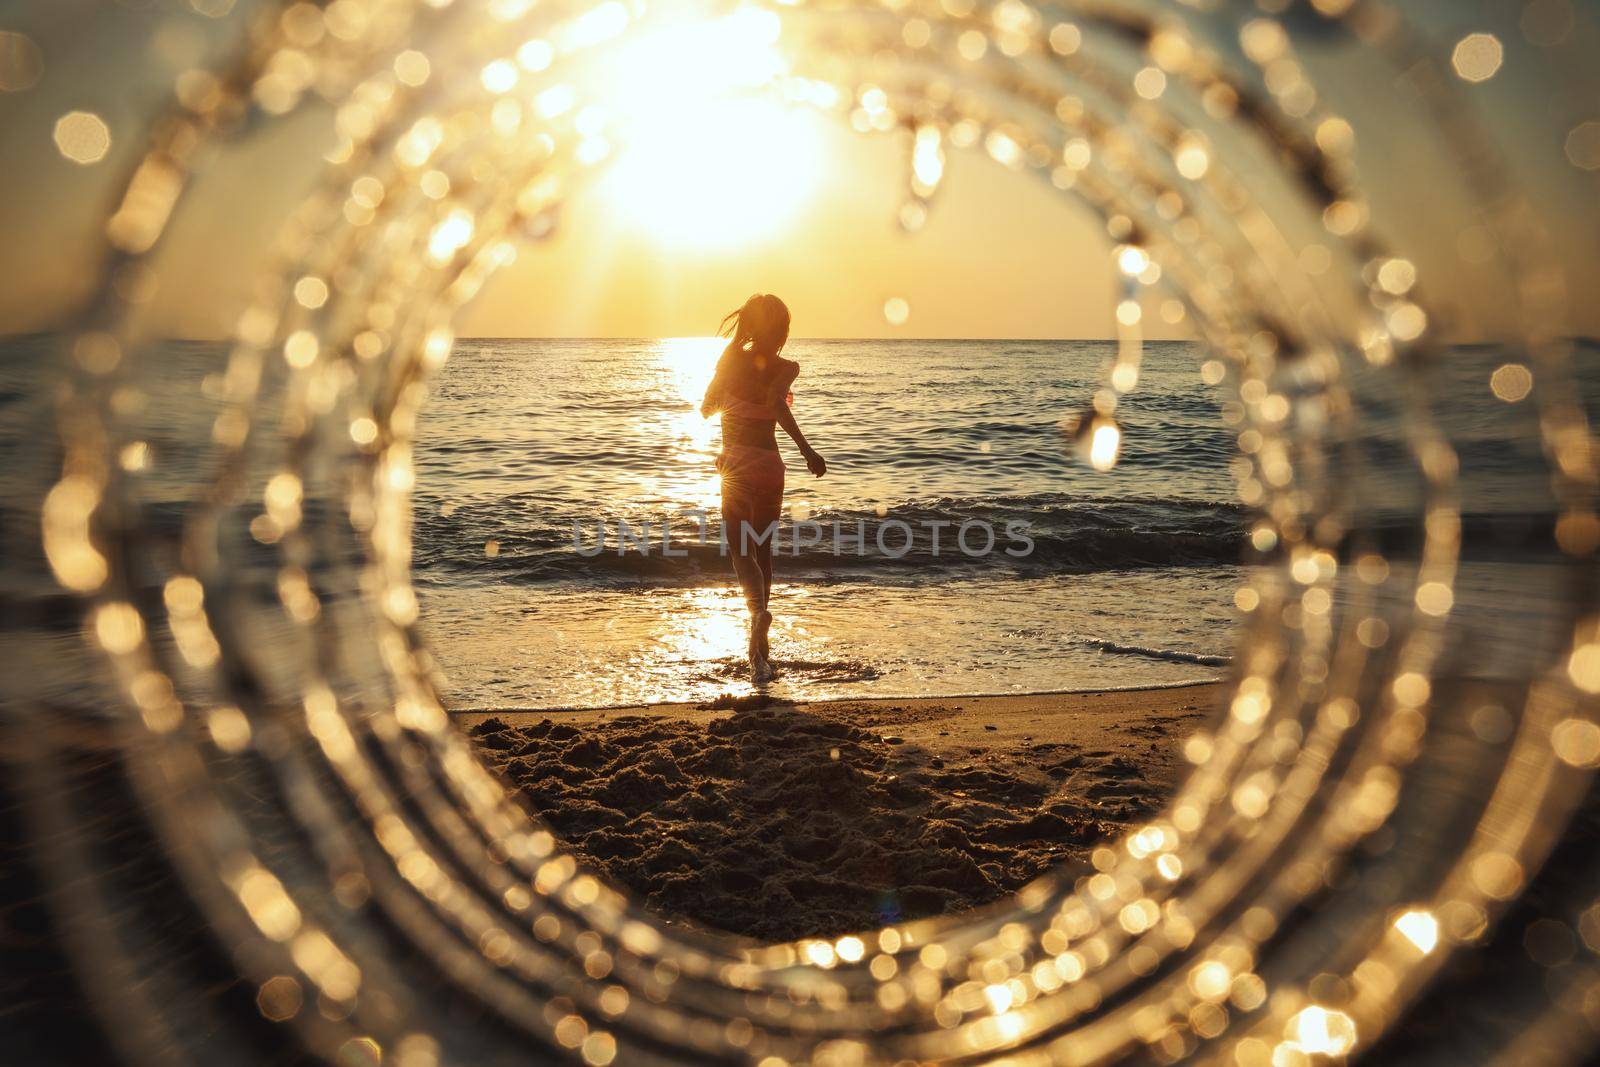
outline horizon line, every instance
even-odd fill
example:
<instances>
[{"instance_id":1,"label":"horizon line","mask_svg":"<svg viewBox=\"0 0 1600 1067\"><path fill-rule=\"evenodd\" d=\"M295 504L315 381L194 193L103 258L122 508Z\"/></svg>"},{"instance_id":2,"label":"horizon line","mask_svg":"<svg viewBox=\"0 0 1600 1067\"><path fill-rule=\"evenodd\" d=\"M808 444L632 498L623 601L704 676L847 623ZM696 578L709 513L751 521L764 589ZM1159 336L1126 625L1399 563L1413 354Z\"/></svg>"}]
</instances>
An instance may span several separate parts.
<instances>
[{"instance_id":1,"label":"horizon line","mask_svg":"<svg viewBox=\"0 0 1600 1067\"><path fill-rule=\"evenodd\" d=\"M829 335L825 336L793 336L788 342L803 341L1031 341L1040 342L1063 341L1097 341L1118 342L1118 337L968 336L901 336L885 337L854 335ZM662 334L656 335L462 335L456 340L552 340L637 341L715 338L720 340L725 335L689 334ZM1145 343L1185 343L1195 339L1189 338L1147 338Z\"/></svg>"},{"instance_id":2,"label":"horizon line","mask_svg":"<svg viewBox=\"0 0 1600 1067\"><path fill-rule=\"evenodd\" d=\"M1091 341L1117 342L1120 338L1101 336L1052 337L1038 336L907 336L821 335L791 337L790 341L963 341L1034 342ZM562 334L556 335L510 334L459 335L454 341L560 340L565 341L648 341L685 339L719 338L723 335L686 333L681 334L625 335L600 334L590 335ZM21 338L63 335L73 332L70 328L0 331L0 341ZM236 339L229 335L189 335L171 334L152 336L157 341L207 341L230 342ZM1199 340L1194 338L1145 338L1144 343L1189 343Z\"/></svg>"},{"instance_id":3,"label":"horizon line","mask_svg":"<svg viewBox=\"0 0 1600 1067\"><path fill-rule=\"evenodd\" d=\"M1054 343L1083 341L1117 343L1121 340L1113 336L892 336L829 335L825 336L793 337L790 341L921 342L961 342L965 341ZM551 334L544 335L524 334L502 335L459 335L454 341L654 341L684 339L708 339L723 336L712 334L602 335ZM1471 339L1440 338L1437 342L1452 347L1485 347L1519 343L1521 339L1514 336L1491 336ZM22 339L64 336L74 331L69 327L8 331L0 328L0 343ZM204 342L231 342L236 339L229 335L196 336L172 334L153 336L155 341ZM1205 340L1195 337L1155 338L1141 337L1141 344L1206 344ZM1600 335L1573 333L1557 339L1572 343L1600 346Z\"/></svg>"}]
</instances>

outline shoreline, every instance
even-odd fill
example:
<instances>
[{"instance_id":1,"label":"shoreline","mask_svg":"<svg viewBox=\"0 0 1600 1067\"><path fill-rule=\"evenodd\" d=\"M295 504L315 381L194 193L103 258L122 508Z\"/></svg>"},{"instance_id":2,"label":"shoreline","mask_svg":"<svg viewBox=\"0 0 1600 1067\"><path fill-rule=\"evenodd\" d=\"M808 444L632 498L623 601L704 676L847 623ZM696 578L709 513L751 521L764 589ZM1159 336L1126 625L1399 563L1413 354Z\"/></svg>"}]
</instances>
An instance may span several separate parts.
<instances>
[{"instance_id":1,"label":"shoreline","mask_svg":"<svg viewBox=\"0 0 1600 1067\"><path fill-rule=\"evenodd\" d=\"M1093 696L1099 694L1128 694L1183 689L1199 689L1224 685L1225 677L1136 684L1125 686L1106 686L1023 691L906 695L876 693L862 696L834 696L812 699L769 693L767 707L853 703L901 703L935 701L1042 698L1068 696ZM708 707L713 701L662 701L649 703L626 703L599 705L555 705L547 707L475 707L445 708L446 714L453 719L480 721L483 717L515 715L581 714L607 712L627 712L652 713L674 709L707 711L733 709ZM733 694L724 694L714 699L723 699Z\"/></svg>"},{"instance_id":2,"label":"shoreline","mask_svg":"<svg viewBox=\"0 0 1600 1067\"><path fill-rule=\"evenodd\" d=\"M826 936L975 907L1002 899L1053 866L1086 873L1092 849L1156 813L1189 770L1181 752L1188 736L1210 721L1221 697L1221 682L1148 688L968 697L866 698L772 703L746 709L677 703L566 711L458 711L451 716L524 806L551 826L583 861L672 921L774 941Z\"/></svg>"}]
</instances>

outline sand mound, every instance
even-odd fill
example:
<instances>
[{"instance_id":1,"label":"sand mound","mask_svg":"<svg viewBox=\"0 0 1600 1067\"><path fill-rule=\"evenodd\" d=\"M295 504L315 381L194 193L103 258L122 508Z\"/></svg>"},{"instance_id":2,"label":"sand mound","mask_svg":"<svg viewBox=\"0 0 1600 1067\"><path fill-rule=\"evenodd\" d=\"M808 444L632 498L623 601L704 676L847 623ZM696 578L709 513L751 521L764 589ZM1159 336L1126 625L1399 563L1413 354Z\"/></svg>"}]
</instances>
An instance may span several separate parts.
<instances>
[{"instance_id":1,"label":"sand mound","mask_svg":"<svg viewBox=\"0 0 1600 1067\"><path fill-rule=\"evenodd\" d=\"M588 862L668 916L773 941L831 934L977 906L1013 892L1054 862L1083 861L1094 844L1157 806L1163 791L1145 780L1137 765L1111 752L1084 752L1063 744L1038 744L1023 752L998 754L974 746L934 755L894 735L891 708L878 708L870 729L846 707L829 712L782 707L739 711L704 721L627 716L579 725L548 719L516 728L494 717L473 728L471 737L532 810L547 820Z\"/></svg>"}]
</instances>

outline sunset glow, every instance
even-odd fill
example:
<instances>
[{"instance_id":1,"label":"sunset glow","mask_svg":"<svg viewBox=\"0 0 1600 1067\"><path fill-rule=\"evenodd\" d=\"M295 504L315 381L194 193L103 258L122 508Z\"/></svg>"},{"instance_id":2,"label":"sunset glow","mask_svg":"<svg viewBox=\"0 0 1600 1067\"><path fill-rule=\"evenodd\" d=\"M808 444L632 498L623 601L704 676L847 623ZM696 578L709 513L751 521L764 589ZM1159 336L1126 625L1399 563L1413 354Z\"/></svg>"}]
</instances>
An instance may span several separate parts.
<instances>
[{"instance_id":1,"label":"sunset glow","mask_svg":"<svg viewBox=\"0 0 1600 1067\"><path fill-rule=\"evenodd\" d=\"M664 244L679 248L732 249L781 234L795 219L814 193L820 173L820 139L814 117L768 99L719 100L694 111L678 111L660 121L641 122L602 184L606 196L628 221Z\"/></svg>"},{"instance_id":2,"label":"sunset glow","mask_svg":"<svg viewBox=\"0 0 1600 1067\"><path fill-rule=\"evenodd\" d=\"M607 70L607 106L621 142L619 155L601 184L606 198L627 221L670 248L737 248L781 232L809 202L823 169L822 143L816 114L765 94L788 69L777 46L779 21L771 12L743 8L723 18L689 20L660 28L621 49Z\"/></svg>"}]
</instances>

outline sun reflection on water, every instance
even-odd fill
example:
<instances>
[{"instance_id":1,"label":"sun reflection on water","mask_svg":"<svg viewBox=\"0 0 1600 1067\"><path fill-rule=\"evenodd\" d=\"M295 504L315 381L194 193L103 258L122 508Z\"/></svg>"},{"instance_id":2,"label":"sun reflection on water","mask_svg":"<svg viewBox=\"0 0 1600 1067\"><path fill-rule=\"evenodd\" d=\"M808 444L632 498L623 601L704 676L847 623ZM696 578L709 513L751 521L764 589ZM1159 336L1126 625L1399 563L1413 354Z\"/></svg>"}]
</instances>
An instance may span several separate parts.
<instances>
[{"instance_id":1,"label":"sun reflection on water","mask_svg":"<svg viewBox=\"0 0 1600 1067\"><path fill-rule=\"evenodd\" d=\"M681 447L683 462L672 476L672 485L659 481L656 486L661 496L678 502L683 508L715 510L720 504L720 479L712 462L720 443L720 417L705 418L700 411L701 399L714 374L716 363L725 342L716 337L681 337L662 339L657 343L656 356L667 378L663 391L676 393L683 401L683 408L672 415L665 431Z\"/></svg>"},{"instance_id":2,"label":"sun reflection on water","mask_svg":"<svg viewBox=\"0 0 1600 1067\"><path fill-rule=\"evenodd\" d=\"M673 599L671 610L663 611L658 617L660 629L657 636L659 642L678 651L688 662L707 662L741 655L744 651L747 633L747 614L742 600L731 586L722 588L708 588L685 591Z\"/></svg>"}]
</instances>

